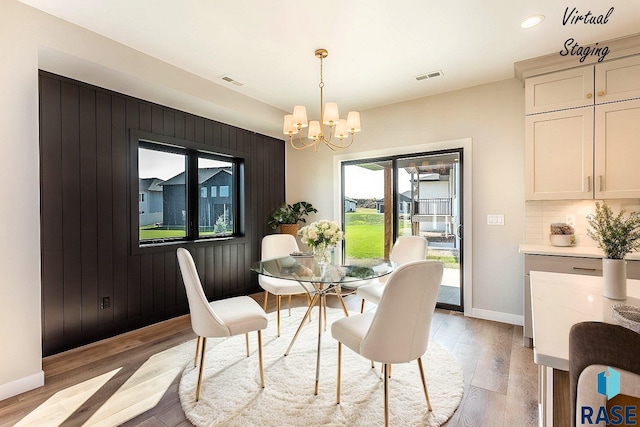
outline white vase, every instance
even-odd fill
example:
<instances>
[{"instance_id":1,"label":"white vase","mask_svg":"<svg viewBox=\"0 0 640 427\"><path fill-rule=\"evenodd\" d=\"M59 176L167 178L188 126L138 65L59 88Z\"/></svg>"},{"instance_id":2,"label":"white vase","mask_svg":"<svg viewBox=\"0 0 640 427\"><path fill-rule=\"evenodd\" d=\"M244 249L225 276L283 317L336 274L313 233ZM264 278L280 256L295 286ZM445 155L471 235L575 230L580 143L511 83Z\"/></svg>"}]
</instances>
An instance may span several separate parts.
<instances>
[{"instance_id":1,"label":"white vase","mask_svg":"<svg viewBox=\"0 0 640 427\"><path fill-rule=\"evenodd\" d=\"M606 258L602 260L603 264L603 278L604 284L603 293L605 297L616 300L624 300L627 296L627 286L626 261L618 259L608 259Z\"/></svg>"}]
</instances>

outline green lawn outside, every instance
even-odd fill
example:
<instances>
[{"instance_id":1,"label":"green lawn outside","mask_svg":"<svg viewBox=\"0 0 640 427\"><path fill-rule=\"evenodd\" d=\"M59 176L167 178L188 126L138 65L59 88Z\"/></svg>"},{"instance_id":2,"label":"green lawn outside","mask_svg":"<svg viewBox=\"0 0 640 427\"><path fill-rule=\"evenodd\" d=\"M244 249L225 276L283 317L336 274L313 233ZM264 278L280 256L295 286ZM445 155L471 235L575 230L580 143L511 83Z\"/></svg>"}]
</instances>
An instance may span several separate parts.
<instances>
[{"instance_id":1,"label":"green lawn outside","mask_svg":"<svg viewBox=\"0 0 640 427\"><path fill-rule=\"evenodd\" d=\"M345 214L345 235L346 257L349 259L383 259L384 255L384 215L377 213L375 209L359 209L355 212ZM430 250L426 259L438 260L443 262L446 268L459 268L459 264L457 258L447 252L436 251ZM410 230L410 222L404 221L406 227Z\"/></svg>"},{"instance_id":2,"label":"green lawn outside","mask_svg":"<svg viewBox=\"0 0 640 427\"><path fill-rule=\"evenodd\" d=\"M140 228L139 240L160 239L170 238L183 237L187 236L185 230L170 230L155 228L146 229Z\"/></svg>"},{"instance_id":3,"label":"green lawn outside","mask_svg":"<svg viewBox=\"0 0 640 427\"><path fill-rule=\"evenodd\" d=\"M356 212L345 214L345 227L346 257L352 259L371 259L373 258L382 259L384 255L384 215L377 213L375 209L363 209L359 208Z\"/></svg>"}]
</instances>

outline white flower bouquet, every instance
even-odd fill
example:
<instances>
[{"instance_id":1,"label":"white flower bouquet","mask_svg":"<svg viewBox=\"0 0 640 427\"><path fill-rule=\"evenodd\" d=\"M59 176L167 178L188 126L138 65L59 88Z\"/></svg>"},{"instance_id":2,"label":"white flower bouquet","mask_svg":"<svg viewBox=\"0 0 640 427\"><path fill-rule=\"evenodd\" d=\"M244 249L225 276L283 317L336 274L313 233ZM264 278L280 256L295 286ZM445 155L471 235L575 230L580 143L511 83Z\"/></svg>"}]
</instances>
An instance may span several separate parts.
<instances>
[{"instance_id":1,"label":"white flower bouquet","mask_svg":"<svg viewBox=\"0 0 640 427\"><path fill-rule=\"evenodd\" d=\"M328 255L327 251L329 248L334 246L342 240L344 235L338 224L332 221L325 220L321 220L312 223L300 229L298 233L303 243L311 248L316 256L321 257L323 261L328 262Z\"/></svg>"}]
</instances>

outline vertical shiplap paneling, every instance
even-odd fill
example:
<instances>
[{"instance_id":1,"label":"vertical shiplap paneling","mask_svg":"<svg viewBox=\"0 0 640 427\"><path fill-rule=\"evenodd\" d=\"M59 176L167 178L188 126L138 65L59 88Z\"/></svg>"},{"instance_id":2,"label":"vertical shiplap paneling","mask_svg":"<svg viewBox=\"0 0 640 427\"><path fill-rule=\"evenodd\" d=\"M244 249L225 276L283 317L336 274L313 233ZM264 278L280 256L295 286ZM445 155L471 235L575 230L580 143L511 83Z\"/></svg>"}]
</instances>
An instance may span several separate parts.
<instances>
[{"instance_id":1,"label":"vertical shiplap paneling","mask_svg":"<svg viewBox=\"0 0 640 427\"><path fill-rule=\"evenodd\" d=\"M171 308L175 307L177 302L176 293L177 293L176 288L177 281L176 280L176 272L175 263L176 255L175 251L168 251L163 253L164 257L164 283L165 305L166 308Z\"/></svg>"},{"instance_id":2,"label":"vertical shiplap paneling","mask_svg":"<svg viewBox=\"0 0 640 427\"><path fill-rule=\"evenodd\" d=\"M164 117L163 120L163 135L168 136L175 137L175 116L173 111L164 109L163 112Z\"/></svg>"},{"instance_id":3,"label":"vertical shiplap paneling","mask_svg":"<svg viewBox=\"0 0 640 427\"><path fill-rule=\"evenodd\" d=\"M42 213L41 217L42 261L42 294L47 304L43 304L43 343L45 348L55 342L62 340L64 331L63 272L63 241L62 237L63 221L61 201L62 196L61 125L60 96L60 81L40 76L40 98L46 98L48 102L40 106L41 121L40 125L41 147L40 151L41 189L40 195Z\"/></svg>"},{"instance_id":4,"label":"vertical shiplap paneling","mask_svg":"<svg viewBox=\"0 0 640 427\"><path fill-rule=\"evenodd\" d=\"M191 115L186 115L185 120L185 126L184 139L187 140L191 141L195 141L195 117Z\"/></svg>"},{"instance_id":5,"label":"vertical shiplap paneling","mask_svg":"<svg viewBox=\"0 0 640 427\"><path fill-rule=\"evenodd\" d=\"M99 300L105 297L113 298L113 289L114 285L113 276L113 207L112 199L113 195L112 169L111 106L111 98L109 94L98 91L96 96L97 155L99 160L96 168L97 172L98 232L97 240L98 250L98 296ZM113 304L108 308L98 310L100 326L113 323Z\"/></svg>"},{"instance_id":6,"label":"vertical shiplap paneling","mask_svg":"<svg viewBox=\"0 0 640 427\"><path fill-rule=\"evenodd\" d=\"M112 100L111 142L112 148L112 168L111 177L112 181L113 239L113 278L114 284L111 299L115 321L125 321L128 317L128 292L127 287L128 275L127 271L128 255L129 232L128 225L129 221L128 194L129 181L127 172L128 168L128 134L126 126L126 102L123 97L113 95Z\"/></svg>"},{"instance_id":7,"label":"vertical shiplap paneling","mask_svg":"<svg viewBox=\"0 0 640 427\"><path fill-rule=\"evenodd\" d=\"M199 117L194 117L194 137L193 141L197 142L198 143L204 143L205 141L205 121L203 118Z\"/></svg>"},{"instance_id":8,"label":"vertical shiplap paneling","mask_svg":"<svg viewBox=\"0 0 640 427\"><path fill-rule=\"evenodd\" d=\"M204 140L203 142L207 145L211 147L210 149L213 149L214 144L213 129L214 123L210 121L205 121L204 126Z\"/></svg>"},{"instance_id":9,"label":"vertical shiplap paneling","mask_svg":"<svg viewBox=\"0 0 640 427\"><path fill-rule=\"evenodd\" d=\"M138 104L139 112L139 130L146 132L152 132L152 118L151 105L142 102Z\"/></svg>"},{"instance_id":10,"label":"vertical shiplap paneling","mask_svg":"<svg viewBox=\"0 0 640 427\"><path fill-rule=\"evenodd\" d=\"M127 312L129 318L134 318L142 314L142 308L141 303L142 299L141 262L141 256L127 256ZM128 98L125 103L126 115L127 145L127 150L130 152L128 137L129 129L139 129L140 125L140 103L135 100ZM138 235L138 231L129 229L129 234L134 232ZM126 255L129 255L129 247L127 247ZM131 191L138 193L134 187ZM132 182L131 177L129 177L129 182ZM137 200L136 195L132 196ZM128 199L131 200L131 194ZM131 212L128 217L131 218Z\"/></svg>"},{"instance_id":11,"label":"vertical shiplap paneling","mask_svg":"<svg viewBox=\"0 0 640 427\"><path fill-rule=\"evenodd\" d=\"M151 256L153 257L152 270L147 273L152 274L153 298L153 307L155 312L160 312L166 308L165 302L164 283L164 253L155 253Z\"/></svg>"},{"instance_id":12,"label":"vertical shiplap paneling","mask_svg":"<svg viewBox=\"0 0 640 427\"><path fill-rule=\"evenodd\" d=\"M151 315L154 311L154 303L155 299L153 281L153 254L143 254L139 256L140 260L141 294L141 311L142 315Z\"/></svg>"},{"instance_id":13,"label":"vertical shiplap paneling","mask_svg":"<svg viewBox=\"0 0 640 427\"><path fill-rule=\"evenodd\" d=\"M97 163L96 140L96 96L95 91L85 87L79 87L79 124L80 156L80 204L81 256L82 288L81 292L82 302L82 331L95 331L98 325L98 273L97 266L98 262L97 243L98 228L97 215L97 180L96 167Z\"/></svg>"},{"instance_id":14,"label":"vertical shiplap paneling","mask_svg":"<svg viewBox=\"0 0 640 427\"><path fill-rule=\"evenodd\" d=\"M81 230L78 226L81 220L80 201L80 176L79 121L79 90L77 86L62 81L61 88L61 151L62 177L62 206L63 218L62 229L64 285L63 289L64 307L65 334L75 335L81 332L82 291L81 274Z\"/></svg>"},{"instance_id":15,"label":"vertical shiplap paneling","mask_svg":"<svg viewBox=\"0 0 640 427\"><path fill-rule=\"evenodd\" d=\"M43 326L44 354L48 355L188 311L186 297L173 247L154 253L132 254L130 246L131 220L136 218L131 206L136 200L135 178L130 175L129 156L134 155L129 146L129 134L132 129L208 144L212 152L217 147L234 150L245 160L244 239L236 241L213 241L187 245L193 253L207 297L213 299L258 291L256 280L248 269L257 258L268 212L284 200L284 171L276 165L285 163L282 142L247 131L46 73L41 71L41 158ZM99 308L102 297L110 297L111 307L103 309Z\"/></svg>"},{"instance_id":16,"label":"vertical shiplap paneling","mask_svg":"<svg viewBox=\"0 0 640 427\"><path fill-rule=\"evenodd\" d=\"M202 251L203 257L202 255L200 266L201 276L203 279L202 283L206 294L209 298L213 298L214 292L214 247L211 246L206 248Z\"/></svg>"},{"instance_id":17,"label":"vertical shiplap paneling","mask_svg":"<svg viewBox=\"0 0 640 427\"><path fill-rule=\"evenodd\" d=\"M164 134L164 113L163 108L157 105L151 105L151 132L158 134Z\"/></svg>"}]
</instances>

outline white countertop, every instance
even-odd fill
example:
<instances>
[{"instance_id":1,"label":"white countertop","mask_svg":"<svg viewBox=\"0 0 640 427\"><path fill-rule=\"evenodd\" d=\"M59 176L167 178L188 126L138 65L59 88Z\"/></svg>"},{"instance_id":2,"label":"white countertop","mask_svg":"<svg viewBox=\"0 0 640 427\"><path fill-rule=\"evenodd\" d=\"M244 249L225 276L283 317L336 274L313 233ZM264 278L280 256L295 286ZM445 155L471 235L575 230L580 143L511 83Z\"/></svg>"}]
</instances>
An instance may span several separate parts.
<instances>
[{"instance_id":1,"label":"white countertop","mask_svg":"<svg viewBox=\"0 0 640 427\"><path fill-rule=\"evenodd\" d=\"M570 256L575 257L598 258L603 258L603 253L601 249L597 247L580 246L566 247L560 247L548 245L543 245L521 244L519 247L519 253L523 254L536 255ZM640 253L635 252L627 255L626 259L631 260L640 260Z\"/></svg>"},{"instance_id":2,"label":"white countertop","mask_svg":"<svg viewBox=\"0 0 640 427\"><path fill-rule=\"evenodd\" d=\"M538 364L565 371L569 371L569 331L574 324L585 321L603 321L609 323L618 323L611 317L611 306L619 303L640 306L640 280L627 280L627 287L628 298L624 301L611 300L603 296L602 285L602 277L546 272L530 271L533 336L534 340L534 361Z\"/></svg>"}]
</instances>

